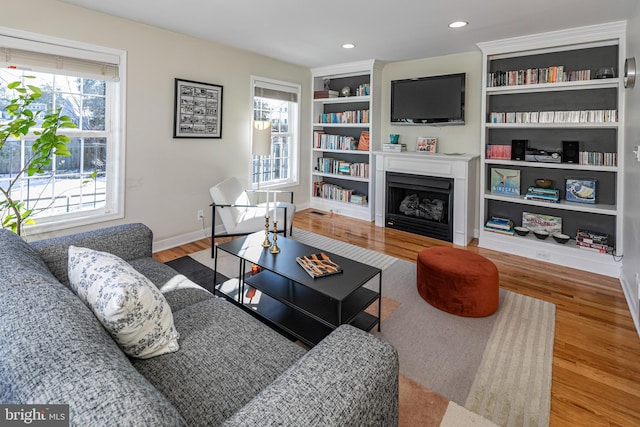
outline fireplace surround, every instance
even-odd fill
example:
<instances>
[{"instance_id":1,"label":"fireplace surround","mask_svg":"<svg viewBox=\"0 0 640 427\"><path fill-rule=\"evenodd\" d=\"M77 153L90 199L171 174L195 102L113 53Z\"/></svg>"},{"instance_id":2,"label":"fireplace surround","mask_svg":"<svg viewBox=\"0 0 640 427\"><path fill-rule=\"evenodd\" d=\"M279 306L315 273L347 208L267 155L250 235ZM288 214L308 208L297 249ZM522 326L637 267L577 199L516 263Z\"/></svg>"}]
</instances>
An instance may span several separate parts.
<instances>
[{"instance_id":1,"label":"fireplace surround","mask_svg":"<svg viewBox=\"0 0 640 427\"><path fill-rule=\"evenodd\" d=\"M378 151L374 152L376 160L375 165L376 172L375 179L375 224L382 227L386 227L387 197L387 190L386 186L387 172L391 172L437 178L445 178L453 180L453 189L452 202L450 206L452 213L449 223L451 224L451 240L440 238L441 240L452 241L455 245L465 246L470 242L476 232L477 212L477 185L479 181L478 172L478 156L470 154L432 154L413 152L401 152L397 153Z\"/></svg>"},{"instance_id":2,"label":"fireplace surround","mask_svg":"<svg viewBox=\"0 0 640 427\"><path fill-rule=\"evenodd\" d=\"M454 180L450 178L435 177L386 171L386 203L385 226L451 242L453 241L453 208Z\"/></svg>"}]
</instances>

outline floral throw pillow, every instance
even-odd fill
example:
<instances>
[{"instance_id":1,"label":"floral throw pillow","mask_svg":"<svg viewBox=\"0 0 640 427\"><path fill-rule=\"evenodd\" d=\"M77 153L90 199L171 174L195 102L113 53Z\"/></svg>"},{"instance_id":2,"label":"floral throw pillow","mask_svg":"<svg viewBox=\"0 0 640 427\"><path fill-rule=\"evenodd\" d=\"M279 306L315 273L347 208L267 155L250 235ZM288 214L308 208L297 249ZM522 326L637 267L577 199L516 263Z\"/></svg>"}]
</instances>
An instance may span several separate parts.
<instances>
[{"instance_id":1,"label":"floral throw pillow","mask_svg":"<svg viewBox=\"0 0 640 427\"><path fill-rule=\"evenodd\" d=\"M171 310L163 295L152 282L122 259L112 254L79 247L69 246L68 275L71 288L84 303L89 307L125 353L136 358L144 359L179 350L178 338L179 334L175 328Z\"/></svg>"}]
</instances>

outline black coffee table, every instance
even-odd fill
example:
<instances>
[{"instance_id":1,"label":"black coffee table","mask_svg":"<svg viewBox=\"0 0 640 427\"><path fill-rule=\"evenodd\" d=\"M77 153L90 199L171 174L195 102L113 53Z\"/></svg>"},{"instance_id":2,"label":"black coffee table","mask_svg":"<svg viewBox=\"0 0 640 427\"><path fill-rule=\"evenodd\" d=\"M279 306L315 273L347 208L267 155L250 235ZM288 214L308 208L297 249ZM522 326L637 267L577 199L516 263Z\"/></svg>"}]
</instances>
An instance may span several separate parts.
<instances>
[{"instance_id":1,"label":"black coffee table","mask_svg":"<svg viewBox=\"0 0 640 427\"><path fill-rule=\"evenodd\" d=\"M277 243L281 250L278 255L271 254L269 248L263 249L261 245L264 239L264 232L258 232L215 246L215 268L217 271L218 249L239 258L239 277L244 279L239 281L236 297L217 288L217 292L252 310L258 315L310 345L315 345L339 325L347 323L367 331L377 325L380 332L380 318L382 270L278 235ZM295 261L296 257L324 252L343 269L342 273L317 278L313 278ZM258 301L247 305L243 297L246 284L262 292ZM366 308L378 300L377 316L364 312ZM378 276L377 292L363 286ZM251 264L260 265L261 271L257 274L245 273Z\"/></svg>"}]
</instances>

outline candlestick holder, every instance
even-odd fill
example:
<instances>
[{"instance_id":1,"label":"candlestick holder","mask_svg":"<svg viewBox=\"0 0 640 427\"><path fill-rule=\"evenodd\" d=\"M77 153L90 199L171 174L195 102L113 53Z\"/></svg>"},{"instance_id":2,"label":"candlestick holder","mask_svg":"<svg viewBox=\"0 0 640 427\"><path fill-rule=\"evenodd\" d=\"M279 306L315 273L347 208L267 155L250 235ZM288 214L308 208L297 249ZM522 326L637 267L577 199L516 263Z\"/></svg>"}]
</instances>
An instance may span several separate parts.
<instances>
[{"instance_id":1,"label":"candlestick holder","mask_svg":"<svg viewBox=\"0 0 640 427\"><path fill-rule=\"evenodd\" d=\"M273 244L270 251L272 254L276 254L280 253L280 249L277 245L277 221L274 221L273 226Z\"/></svg>"},{"instance_id":2,"label":"candlestick holder","mask_svg":"<svg viewBox=\"0 0 640 427\"><path fill-rule=\"evenodd\" d=\"M262 246L263 248L267 248L271 246L271 243L269 239L269 217L267 216L265 216L265 240L263 241Z\"/></svg>"}]
</instances>

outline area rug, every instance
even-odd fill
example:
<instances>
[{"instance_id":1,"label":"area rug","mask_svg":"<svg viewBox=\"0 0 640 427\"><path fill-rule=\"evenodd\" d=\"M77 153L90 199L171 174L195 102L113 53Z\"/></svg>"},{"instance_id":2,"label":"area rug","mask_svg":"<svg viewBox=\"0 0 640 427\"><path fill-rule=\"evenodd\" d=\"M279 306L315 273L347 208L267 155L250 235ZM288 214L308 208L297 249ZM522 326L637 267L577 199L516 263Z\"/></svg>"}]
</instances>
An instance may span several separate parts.
<instances>
[{"instance_id":1,"label":"area rug","mask_svg":"<svg viewBox=\"0 0 640 427\"><path fill-rule=\"evenodd\" d=\"M547 426L549 421L549 415L555 308L553 304L504 290L500 291L500 308L496 314L485 318L465 318L445 313L429 305L418 294L415 285L415 264L295 228L292 237L306 244L381 268L383 272L383 319L381 332L372 332L397 347L400 359L401 384L401 425L414 425L419 420L426 425L482 425L485 421L480 417L474 418L466 412L472 411L500 426ZM220 256L218 263L219 271L237 274L237 262L231 257ZM190 256L204 265L213 266L210 249ZM392 310L385 310L388 301Z\"/></svg>"}]
</instances>

